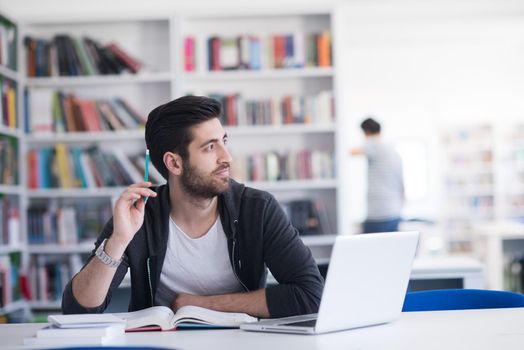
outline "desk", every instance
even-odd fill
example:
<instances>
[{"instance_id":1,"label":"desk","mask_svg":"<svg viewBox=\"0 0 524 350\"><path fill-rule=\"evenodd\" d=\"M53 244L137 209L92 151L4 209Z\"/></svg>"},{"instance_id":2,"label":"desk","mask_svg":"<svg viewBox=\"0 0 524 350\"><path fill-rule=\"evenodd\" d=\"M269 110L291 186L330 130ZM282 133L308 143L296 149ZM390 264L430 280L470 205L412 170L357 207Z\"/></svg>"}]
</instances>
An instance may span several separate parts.
<instances>
[{"instance_id":1,"label":"desk","mask_svg":"<svg viewBox=\"0 0 524 350\"><path fill-rule=\"evenodd\" d=\"M479 350L488 349L521 350L524 346L524 308L498 309L422 312L403 313L400 319L389 324L314 336L304 335L293 335L247 332L239 330L193 330L187 331L130 333L119 339L115 344L152 345L192 350L226 349L259 350L296 349L312 350L363 349L392 349L407 350L412 349L459 350L472 349ZM34 334L43 324L15 324L11 325L0 325L0 349L22 349L23 338Z\"/></svg>"},{"instance_id":2,"label":"desk","mask_svg":"<svg viewBox=\"0 0 524 350\"><path fill-rule=\"evenodd\" d=\"M436 281L450 279L457 279L461 281L462 288L475 289L484 289L483 265L478 260L465 256L427 256L425 257L418 257L414 259L410 280L431 280Z\"/></svg>"}]
</instances>

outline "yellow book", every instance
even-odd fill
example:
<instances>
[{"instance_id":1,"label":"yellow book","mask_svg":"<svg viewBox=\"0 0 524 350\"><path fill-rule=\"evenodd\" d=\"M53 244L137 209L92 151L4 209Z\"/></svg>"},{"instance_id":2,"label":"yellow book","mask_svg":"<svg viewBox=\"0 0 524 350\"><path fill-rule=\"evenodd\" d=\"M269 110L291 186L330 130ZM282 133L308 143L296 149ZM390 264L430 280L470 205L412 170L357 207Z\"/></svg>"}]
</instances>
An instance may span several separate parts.
<instances>
[{"instance_id":1,"label":"yellow book","mask_svg":"<svg viewBox=\"0 0 524 350\"><path fill-rule=\"evenodd\" d=\"M71 170L69 158L69 151L67 146L63 144L55 144L56 159L58 168L60 184L62 188L71 188L75 187L75 182L73 177L71 173Z\"/></svg>"},{"instance_id":2,"label":"yellow book","mask_svg":"<svg viewBox=\"0 0 524 350\"><path fill-rule=\"evenodd\" d=\"M16 92L13 86L9 86L7 90L7 108L8 122L8 126L11 128L15 128L17 127L17 123L16 116L17 115L16 108Z\"/></svg>"}]
</instances>

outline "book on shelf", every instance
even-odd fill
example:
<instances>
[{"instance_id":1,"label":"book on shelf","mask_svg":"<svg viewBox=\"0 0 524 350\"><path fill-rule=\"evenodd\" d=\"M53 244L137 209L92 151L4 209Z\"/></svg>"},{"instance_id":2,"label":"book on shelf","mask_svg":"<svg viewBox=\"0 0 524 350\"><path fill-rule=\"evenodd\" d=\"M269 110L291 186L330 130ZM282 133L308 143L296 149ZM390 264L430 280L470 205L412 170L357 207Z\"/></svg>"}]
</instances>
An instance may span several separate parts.
<instances>
[{"instance_id":1,"label":"book on shelf","mask_svg":"<svg viewBox=\"0 0 524 350\"><path fill-rule=\"evenodd\" d=\"M15 137L5 136L0 134L0 184L5 185L17 185L18 183L19 172L18 169L18 141Z\"/></svg>"},{"instance_id":2,"label":"book on shelf","mask_svg":"<svg viewBox=\"0 0 524 350\"><path fill-rule=\"evenodd\" d=\"M186 72L191 72L195 70L196 66L196 55L195 50L196 50L194 37L193 37L188 36L184 38L184 68Z\"/></svg>"},{"instance_id":3,"label":"book on shelf","mask_svg":"<svg viewBox=\"0 0 524 350\"><path fill-rule=\"evenodd\" d=\"M32 89L25 94L29 108L28 118L30 122L28 131L36 135L43 134L49 134L53 132L91 132L140 129L145 125L146 119L142 114L137 112L128 102L121 98L107 99L91 99L79 98L73 93L43 89Z\"/></svg>"},{"instance_id":4,"label":"book on shelf","mask_svg":"<svg viewBox=\"0 0 524 350\"><path fill-rule=\"evenodd\" d=\"M27 270L27 278L29 294L28 299L35 302L48 303L55 302L60 300L64 289L69 280L82 268L82 259L78 253L74 254L36 254L31 256Z\"/></svg>"},{"instance_id":5,"label":"book on shelf","mask_svg":"<svg viewBox=\"0 0 524 350\"><path fill-rule=\"evenodd\" d=\"M15 70L17 69L17 29L14 23L5 17L0 14L0 65L7 67L10 69Z\"/></svg>"},{"instance_id":6,"label":"book on shelf","mask_svg":"<svg viewBox=\"0 0 524 350\"><path fill-rule=\"evenodd\" d=\"M95 146L91 146L86 148L78 146L71 147L65 144L57 144L52 148L46 147L30 150L27 157L28 171L28 186L32 189L67 188L95 188L104 187L127 186L142 178L145 164L144 154L126 155L116 149L103 150ZM158 171L150 166L151 176L155 184L165 183Z\"/></svg>"},{"instance_id":7,"label":"book on shelf","mask_svg":"<svg viewBox=\"0 0 524 350\"><path fill-rule=\"evenodd\" d=\"M27 217L28 224L27 231L27 240L29 245L44 244L52 244L69 245L88 242L93 242L101 231L105 223L111 218L112 212L111 204L109 200L100 201L96 200L73 201L72 203L59 205L59 201L55 199L36 202L33 202L29 205Z\"/></svg>"},{"instance_id":8,"label":"book on shelf","mask_svg":"<svg viewBox=\"0 0 524 350\"><path fill-rule=\"evenodd\" d=\"M17 246L20 242L20 210L18 206L18 201L14 197L5 195L0 193L0 226L1 230L0 239L0 245L10 245Z\"/></svg>"},{"instance_id":9,"label":"book on shelf","mask_svg":"<svg viewBox=\"0 0 524 350\"><path fill-rule=\"evenodd\" d=\"M0 307L7 305L21 298L20 279L21 255L20 251L8 254L0 255Z\"/></svg>"},{"instance_id":10,"label":"book on shelf","mask_svg":"<svg viewBox=\"0 0 524 350\"><path fill-rule=\"evenodd\" d=\"M296 151L282 153L273 151L265 153L259 153L248 155L238 155L234 156L234 161L232 165L232 175L240 181L273 181L296 180L333 179L335 176L334 161L334 156L332 152L326 151L304 149Z\"/></svg>"},{"instance_id":11,"label":"book on shelf","mask_svg":"<svg viewBox=\"0 0 524 350\"><path fill-rule=\"evenodd\" d=\"M315 95L307 96L285 95L279 98L272 97L268 98L245 98L240 93L230 94L212 93L206 94L211 98L215 99L221 103L223 107L223 113L220 118L223 125L230 126L247 126L295 124L319 124L328 125L333 123L335 118L334 104L334 100L332 91L322 91Z\"/></svg>"},{"instance_id":12,"label":"book on shelf","mask_svg":"<svg viewBox=\"0 0 524 350\"><path fill-rule=\"evenodd\" d=\"M129 54L118 44L114 42L104 45L93 39L88 37L76 38L66 34L57 34L51 39L35 38L27 35L24 39L24 44L26 52L27 70L28 77L69 76L89 76L98 75L119 74L125 71L135 74L142 69L143 64Z\"/></svg>"},{"instance_id":13,"label":"book on shelf","mask_svg":"<svg viewBox=\"0 0 524 350\"><path fill-rule=\"evenodd\" d=\"M322 202L309 199L296 199L298 200L286 201L281 202L281 206L295 228L298 230L300 235L311 235L328 234L332 233L331 229L325 208Z\"/></svg>"},{"instance_id":14,"label":"book on shelf","mask_svg":"<svg viewBox=\"0 0 524 350\"><path fill-rule=\"evenodd\" d=\"M0 114L1 116L0 121L0 125L2 125L12 129L16 129L19 125L17 115L17 91L15 82L0 75Z\"/></svg>"},{"instance_id":15,"label":"book on shelf","mask_svg":"<svg viewBox=\"0 0 524 350\"><path fill-rule=\"evenodd\" d=\"M318 67L332 67L332 60L331 35L329 31L324 31L319 33L292 33L267 36L261 35L213 36L208 38L206 47L208 60L207 69L211 71L232 70L249 70ZM186 36L184 49L186 60L185 71L194 71L194 65L190 58L195 56L193 44L195 40L193 36Z\"/></svg>"}]
</instances>

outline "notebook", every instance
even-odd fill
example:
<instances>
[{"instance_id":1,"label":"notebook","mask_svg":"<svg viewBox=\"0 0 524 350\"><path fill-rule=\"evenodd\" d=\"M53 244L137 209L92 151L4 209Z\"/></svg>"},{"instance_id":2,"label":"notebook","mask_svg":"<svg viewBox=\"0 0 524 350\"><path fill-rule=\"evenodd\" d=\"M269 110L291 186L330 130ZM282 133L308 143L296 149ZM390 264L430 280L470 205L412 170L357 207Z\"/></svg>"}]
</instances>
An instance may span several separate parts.
<instances>
[{"instance_id":1,"label":"notebook","mask_svg":"<svg viewBox=\"0 0 524 350\"><path fill-rule=\"evenodd\" d=\"M396 319L400 316L409 280L410 273L418 242L419 232L391 232L337 237L334 244L318 314L314 314L275 319L267 319L252 323L241 325L241 329L249 331L274 332L304 334L317 334L387 323Z\"/></svg>"}]
</instances>

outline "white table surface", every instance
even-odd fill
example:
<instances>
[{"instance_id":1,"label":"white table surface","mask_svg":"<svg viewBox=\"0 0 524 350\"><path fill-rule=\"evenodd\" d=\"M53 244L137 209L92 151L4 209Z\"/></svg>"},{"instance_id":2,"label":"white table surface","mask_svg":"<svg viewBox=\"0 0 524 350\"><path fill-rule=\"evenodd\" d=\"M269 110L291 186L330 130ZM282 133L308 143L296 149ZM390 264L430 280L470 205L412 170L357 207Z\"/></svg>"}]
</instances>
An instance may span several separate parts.
<instances>
[{"instance_id":1,"label":"white table surface","mask_svg":"<svg viewBox=\"0 0 524 350\"><path fill-rule=\"evenodd\" d=\"M422 312L403 313L398 321L388 324L314 336L304 335L294 335L248 332L237 330L186 330L170 332L153 332L129 333L117 340L114 344L147 345L179 349L229 349L255 350L298 349L304 350L315 349L393 349L406 350L413 349L464 350L469 349L480 350L484 349L499 350L524 349L524 308L498 309ZM24 337L32 336L43 324L9 324L0 326L0 349L23 349L22 343Z\"/></svg>"}]
</instances>

